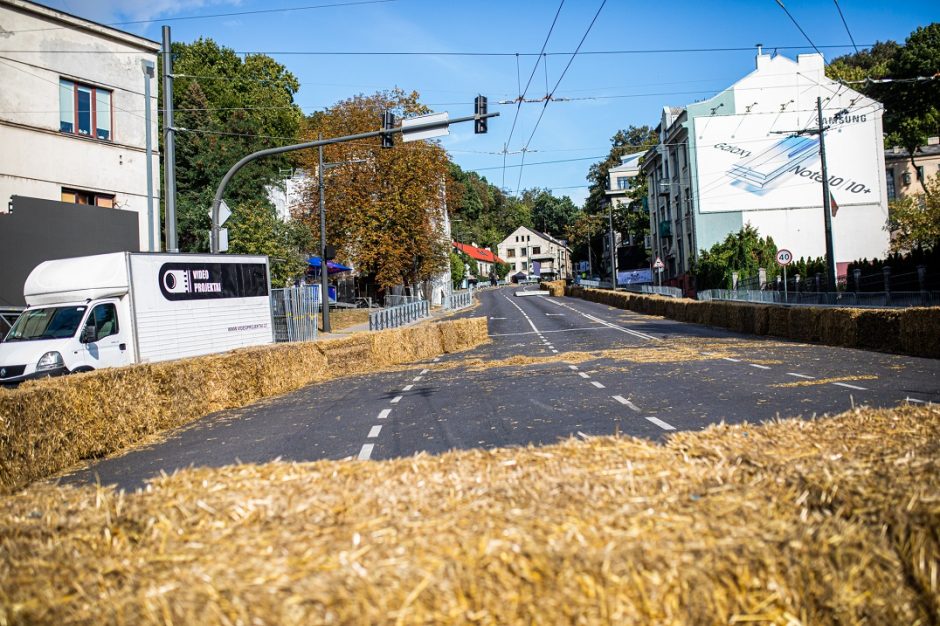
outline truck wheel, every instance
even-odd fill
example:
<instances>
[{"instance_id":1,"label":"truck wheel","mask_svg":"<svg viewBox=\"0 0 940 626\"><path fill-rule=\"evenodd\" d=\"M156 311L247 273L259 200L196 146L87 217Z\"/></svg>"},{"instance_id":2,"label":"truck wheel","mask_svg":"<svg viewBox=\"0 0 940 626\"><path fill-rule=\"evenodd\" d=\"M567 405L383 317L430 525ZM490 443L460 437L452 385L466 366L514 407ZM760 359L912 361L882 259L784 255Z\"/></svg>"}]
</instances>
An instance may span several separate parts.
<instances>
[{"instance_id":1,"label":"truck wheel","mask_svg":"<svg viewBox=\"0 0 940 626\"><path fill-rule=\"evenodd\" d=\"M68 373L81 373L94 371L94 368L87 366L81 366Z\"/></svg>"}]
</instances>

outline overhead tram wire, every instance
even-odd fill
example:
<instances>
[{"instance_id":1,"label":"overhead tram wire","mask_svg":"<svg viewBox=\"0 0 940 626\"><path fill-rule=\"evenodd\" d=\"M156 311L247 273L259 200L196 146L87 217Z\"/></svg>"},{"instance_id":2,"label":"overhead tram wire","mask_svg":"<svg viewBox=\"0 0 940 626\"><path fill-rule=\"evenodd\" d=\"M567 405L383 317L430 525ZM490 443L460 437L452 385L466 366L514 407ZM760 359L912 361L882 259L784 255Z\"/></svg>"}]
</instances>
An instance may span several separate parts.
<instances>
[{"instance_id":1,"label":"overhead tram wire","mask_svg":"<svg viewBox=\"0 0 940 626\"><path fill-rule=\"evenodd\" d=\"M839 4L838 0L834 0L835 5L837 9L846 31L850 39L855 50L855 53L858 54L859 50L855 42L844 15Z\"/></svg>"},{"instance_id":2,"label":"overhead tram wire","mask_svg":"<svg viewBox=\"0 0 940 626\"><path fill-rule=\"evenodd\" d=\"M593 27L600 13L606 4L606 0L602 1L596 13L564 69L563 70L551 92L547 94L542 109L530 136L522 150L521 166L519 172L519 177L517 183L516 196L519 193L525 159L525 152L528 148L543 118L545 111L555 92L572 64L580 49Z\"/></svg>"},{"instance_id":3,"label":"overhead tram wire","mask_svg":"<svg viewBox=\"0 0 940 626\"><path fill-rule=\"evenodd\" d=\"M510 132L508 138L504 144L503 173L502 187L505 188L505 168L506 154L514 132L521 107L532 81L540 60L544 58L543 55L546 47L557 21L565 1L561 0L548 32L545 38L539 55L527 81L525 89L519 92L516 109ZM517 76L518 81L519 63L519 54L516 54Z\"/></svg>"},{"instance_id":4,"label":"overhead tram wire","mask_svg":"<svg viewBox=\"0 0 940 626\"><path fill-rule=\"evenodd\" d=\"M785 6L781 0L775 0L777 4L781 7L790 19L810 44L816 52L822 56L822 53L812 41L797 21Z\"/></svg>"}]
</instances>

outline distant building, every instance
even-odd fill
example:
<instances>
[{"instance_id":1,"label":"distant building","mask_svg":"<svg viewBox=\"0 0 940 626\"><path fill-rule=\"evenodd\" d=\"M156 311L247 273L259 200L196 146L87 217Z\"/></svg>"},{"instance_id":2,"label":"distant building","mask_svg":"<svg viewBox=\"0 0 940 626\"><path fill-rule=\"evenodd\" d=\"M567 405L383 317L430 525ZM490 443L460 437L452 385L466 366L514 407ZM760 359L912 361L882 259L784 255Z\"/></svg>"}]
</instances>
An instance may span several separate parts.
<instances>
[{"instance_id":1,"label":"distant building","mask_svg":"<svg viewBox=\"0 0 940 626\"><path fill-rule=\"evenodd\" d=\"M610 208L617 209L622 206L631 204L632 200L627 194L635 178L641 174L640 163L643 156L642 151L621 157L621 164L608 170L608 185L605 194L605 201L609 206L605 208L605 215ZM614 231L614 240L618 255L617 270L634 269L645 260L645 249L649 247L649 242L637 237L637 233L622 233ZM608 272L610 267L610 249L609 220L606 220L608 235L602 239L602 265ZM636 206L636 211L644 211L645 201Z\"/></svg>"},{"instance_id":2,"label":"distant building","mask_svg":"<svg viewBox=\"0 0 940 626\"><path fill-rule=\"evenodd\" d=\"M882 105L826 77L823 57L818 54L799 55L797 60L757 52L756 70L713 98L683 107L664 107L658 129L660 144L646 153L641 169L649 182L648 198L654 258L660 257L665 265L663 279L689 287L688 271L701 250L706 250L750 222L764 236L771 236L778 247L789 249L796 258L825 256L824 222L818 135L792 133L818 126L817 97L823 98L826 154L832 194L840 209L832 221L837 273L842 276L848 263L856 259L882 257L888 251L887 198L882 131Z\"/></svg>"},{"instance_id":3,"label":"distant building","mask_svg":"<svg viewBox=\"0 0 940 626\"><path fill-rule=\"evenodd\" d=\"M274 207L278 218L285 222L289 221L297 211L304 207L308 189L311 184L316 184L305 170L298 168L296 169L282 170L277 183L266 186L268 199Z\"/></svg>"},{"instance_id":4,"label":"distant building","mask_svg":"<svg viewBox=\"0 0 940 626\"><path fill-rule=\"evenodd\" d=\"M924 183L933 176L937 176L940 171L940 137L930 137L927 143L915 152L913 162L907 150L897 147L885 150L885 161L887 192L888 201L914 195L924 194Z\"/></svg>"},{"instance_id":5,"label":"distant building","mask_svg":"<svg viewBox=\"0 0 940 626\"><path fill-rule=\"evenodd\" d=\"M159 249L160 228L157 84L153 74L161 44L132 34L24 0L0 0L0 21L5 49L0 67L0 158L0 213L15 209L13 196L24 199L24 208L33 199L88 205L132 212L137 216L140 250ZM146 140L148 109L153 150L150 157L152 187L148 189ZM145 86L150 85L150 102L145 99ZM148 195L154 200L148 209Z\"/></svg>"},{"instance_id":6,"label":"distant building","mask_svg":"<svg viewBox=\"0 0 940 626\"><path fill-rule=\"evenodd\" d=\"M476 243L468 244L453 242L453 246L457 251L461 252L477 262L479 271L478 275L473 277L482 281L488 279L490 272L495 270L496 263L504 262L491 251L484 248L478 247Z\"/></svg>"},{"instance_id":7,"label":"distant building","mask_svg":"<svg viewBox=\"0 0 940 626\"><path fill-rule=\"evenodd\" d=\"M547 279L569 279L572 275L571 250L564 241L556 239L546 234L524 226L520 226L497 246L499 257L510 265L510 274L521 272L529 276L535 276L533 264L538 263L538 276Z\"/></svg>"}]
</instances>

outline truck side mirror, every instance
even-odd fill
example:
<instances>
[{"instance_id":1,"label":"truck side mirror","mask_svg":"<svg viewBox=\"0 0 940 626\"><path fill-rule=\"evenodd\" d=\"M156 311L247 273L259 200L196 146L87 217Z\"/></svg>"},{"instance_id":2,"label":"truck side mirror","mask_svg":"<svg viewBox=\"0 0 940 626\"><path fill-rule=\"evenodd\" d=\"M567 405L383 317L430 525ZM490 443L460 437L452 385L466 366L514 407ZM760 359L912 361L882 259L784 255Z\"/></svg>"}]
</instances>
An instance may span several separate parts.
<instances>
[{"instance_id":1,"label":"truck side mirror","mask_svg":"<svg viewBox=\"0 0 940 626\"><path fill-rule=\"evenodd\" d=\"M86 324L83 328L80 337L80 342L85 344L94 343L96 340L96 328L93 322L90 324Z\"/></svg>"}]
</instances>

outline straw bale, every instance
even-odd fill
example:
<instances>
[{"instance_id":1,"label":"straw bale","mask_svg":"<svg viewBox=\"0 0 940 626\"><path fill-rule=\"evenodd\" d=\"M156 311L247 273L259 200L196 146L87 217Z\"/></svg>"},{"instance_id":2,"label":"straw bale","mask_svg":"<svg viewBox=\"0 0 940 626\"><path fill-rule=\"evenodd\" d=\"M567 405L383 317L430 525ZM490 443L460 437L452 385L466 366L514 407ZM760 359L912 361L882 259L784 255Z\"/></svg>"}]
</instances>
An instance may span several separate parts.
<instances>
[{"instance_id":1,"label":"straw bale","mask_svg":"<svg viewBox=\"0 0 940 626\"><path fill-rule=\"evenodd\" d=\"M540 283L540 288L549 291L551 296L556 297L565 295L566 280L557 280L555 281L545 281Z\"/></svg>"},{"instance_id":2,"label":"straw bale","mask_svg":"<svg viewBox=\"0 0 940 626\"><path fill-rule=\"evenodd\" d=\"M795 306L788 309L788 332L787 337L798 341L809 342L818 341L820 336L819 326L820 314L821 309L818 307Z\"/></svg>"},{"instance_id":3,"label":"straw bale","mask_svg":"<svg viewBox=\"0 0 940 626\"><path fill-rule=\"evenodd\" d=\"M857 337L858 329L857 325L858 309L830 308L819 308L818 325L818 333L819 341L825 344L838 346L853 347L857 346Z\"/></svg>"},{"instance_id":4,"label":"straw bale","mask_svg":"<svg viewBox=\"0 0 940 626\"><path fill-rule=\"evenodd\" d=\"M857 320L858 335L857 340L858 347L882 351L893 352L899 351L902 346L900 334L900 319L903 313L897 310L871 309L858 309Z\"/></svg>"},{"instance_id":5,"label":"straw bale","mask_svg":"<svg viewBox=\"0 0 940 626\"><path fill-rule=\"evenodd\" d=\"M319 380L368 371L473 347L487 340L486 318L470 318L391 330L375 335L364 333L336 340L257 347L188 359L102 370L62 378L35 380L0 395L0 492L9 492L86 459L103 456L133 445L144 438L190 422L215 411L243 406L256 400L287 392Z\"/></svg>"},{"instance_id":6,"label":"straw bale","mask_svg":"<svg viewBox=\"0 0 940 626\"><path fill-rule=\"evenodd\" d=\"M379 462L276 463L187 470L155 481L149 490L126 495L108 489L37 486L0 502L0 623L78 624L536 624L932 624L940 609L937 573L940 569L940 409L858 410L829 419L718 426L674 435L662 446L636 439L597 437L538 448L477 449Z\"/></svg>"},{"instance_id":7,"label":"straw bale","mask_svg":"<svg viewBox=\"0 0 940 626\"><path fill-rule=\"evenodd\" d=\"M905 310L900 318L900 336L902 349L905 353L917 356L940 358L940 308L918 308Z\"/></svg>"},{"instance_id":8,"label":"straw bale","mask_svg":"<svg viewBox=\"0 0 940 626\"><path fill-rule=\"evenodd\" d=\"M358 324L369 323L369 309L331 309L329 313L330 320L331 332L342 330ZM318 328L322 332L322 316L318 318Z\"/></svg>"}]
</instances>

